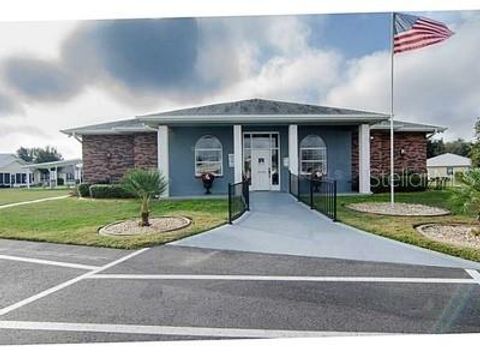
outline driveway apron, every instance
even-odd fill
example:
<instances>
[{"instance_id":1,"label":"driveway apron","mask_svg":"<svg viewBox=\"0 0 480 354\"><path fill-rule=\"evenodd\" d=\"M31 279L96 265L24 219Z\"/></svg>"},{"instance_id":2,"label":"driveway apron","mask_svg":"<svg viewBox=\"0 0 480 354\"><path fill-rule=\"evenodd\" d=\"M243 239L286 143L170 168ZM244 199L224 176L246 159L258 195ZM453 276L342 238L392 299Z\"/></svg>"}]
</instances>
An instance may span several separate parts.
<instances>
[{"instance_id":1,"label":"driveway apron","mask_svg":"<svg viewBox=\"0 0 480 354\"><path fill-rule=\"evenodd\" d=\"M204 248L255 252L303 256L323 257L367 261L386 262L448 267L455 267L480 269L480 263L465 260L392 240L372 234L332 221L326 217L298 202L290 194L275 192L252 192L251 197L251 211L245 214L232 225L227 225L198 235L174 242L174 245Z\"/></svg>"}]
</instances>

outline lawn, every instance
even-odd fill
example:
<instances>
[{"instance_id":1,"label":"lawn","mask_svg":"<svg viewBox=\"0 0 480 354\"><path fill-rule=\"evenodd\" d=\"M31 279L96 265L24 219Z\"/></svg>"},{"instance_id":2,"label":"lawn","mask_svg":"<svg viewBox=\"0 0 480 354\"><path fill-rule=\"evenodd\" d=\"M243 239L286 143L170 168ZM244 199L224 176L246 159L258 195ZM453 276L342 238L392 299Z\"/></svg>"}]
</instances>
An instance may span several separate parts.
<instances>
[{"instance_id":1,"label":"lawn","mask_svg":"<svg viewBox=\"0 0 480 354\"><path fill-rule=\"evenodd\" d=\"M23 205L2 210L0 221L0 237L5 238L71 244L131 249L161 244L198 233L226 223L227 211L227 199L210 199L153 201L151 207L151 217L166 215L182 215L192 219L192 224L184 229L155 235L129 236L101 236L97 234L98 227L117 221L138 217L139 211L139 201L130 199L119 200L93 199L80 199L73 197L64 199L44 202L39 204Z\"/></svg>"},{"instance_id":2,"label":"lawn","mask_svg":"<svg viewBox=\"0 0 480 354\"><path fill-rule=\"evenodd\" d=\"M396 202L417 203L444 208L450 210L452 214L447 216L435 217L407 217L376 215L357 212L346 208L346 205L357 202L378 201L385 202L389 201L389 194L381 194L369 196L344 196L338 197L338 205L337 216L339 221L366 231L411 244L471 260L480 261L480 250L472 248L455 246L430 240L418 233L414 228L416 225L428 223L469 223L474 222L474 218L463 209L462 205L456 204L451 201L452 190L448 190L431 191L411 193L396 193Z\"/></svg>"},{"instance_id":3,"label":"lawn","mask_svg":"<svg viewBox=\"0 0 480 354\"><path fill-rule=\"evenodd\" d=\"M26 188L2 188L0 191L0 205L4 205L14 203L29 201L46 198L67 195L70 191L67 189L55 189L33 188L28 189Z\"/></svg>"}]
</instances>

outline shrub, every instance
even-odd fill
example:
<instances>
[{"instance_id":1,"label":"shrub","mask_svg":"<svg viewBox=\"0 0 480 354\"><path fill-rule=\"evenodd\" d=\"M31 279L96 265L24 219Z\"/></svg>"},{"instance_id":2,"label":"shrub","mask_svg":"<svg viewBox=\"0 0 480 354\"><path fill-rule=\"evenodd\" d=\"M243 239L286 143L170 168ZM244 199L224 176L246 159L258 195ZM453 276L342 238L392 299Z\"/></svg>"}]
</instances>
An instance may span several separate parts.
<instances>
[{"instance_id":1,"label":"shrub","mask_svg":"<svg viewBox=\"0 0 480 354\"><path fill-rule=\"evenodd\" d=\"M132 169L126 173L122 180L122 186L131 193L141 200L141 208L140 212L141 216L141 226L149 226L149 209L150 199L158 195L160 195L167 189L168 183L164 176L157 170Z\"/></svg>"},{"instance_id":2,"label":"shrub","mask_svg":"<svg viewBox=\"0 0 480 354\"><path fill-rule=\"evenodd\" d=\"M470 212L476 215L477 220L480 220L480 168L476 168L464 173L461 178L461 186L455 190L453 197L453 201L462 203L466 212Z\"/></svg>"},{"instance_id":3,"label":"shrub","mask_svg":"<svg viewBox=\"0 0 480 354\"><path fill-rule=\"evenodd\" d=\"M89 187L90 189L90 184L86 183L80 183L77 188L79 196L82 197L90 197L90 192Z\"/></svg>"},{"instance_id":4,"label":"shrub","mask_svg":"<svg viewBox=\"0 0 480 354\"><path fill-rule=\"evenodd\" d=\"M116 184L92 184L89 189L90 196L93 198L131 198L135 196L126 190L120 185Z\"/></svg>"}]
</instances>

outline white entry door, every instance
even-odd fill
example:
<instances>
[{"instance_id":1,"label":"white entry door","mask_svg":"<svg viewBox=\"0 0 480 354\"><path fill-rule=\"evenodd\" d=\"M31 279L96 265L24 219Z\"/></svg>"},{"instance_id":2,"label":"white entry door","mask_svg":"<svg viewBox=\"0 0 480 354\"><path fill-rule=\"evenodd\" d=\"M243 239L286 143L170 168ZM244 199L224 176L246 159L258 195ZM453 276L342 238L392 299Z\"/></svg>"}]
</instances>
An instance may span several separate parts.
<instances>
[{"instance_id":1,"label":"white entry door","mask_svg":"<svg viewBox=\"0 0 480 354\"><path fill-rule=\"evenodd\" d=\"M251 168L251 190L270 190L271 184L270 180L271 170L271 153L270 149L252 149Z\"/></svg>"}]
</instances>

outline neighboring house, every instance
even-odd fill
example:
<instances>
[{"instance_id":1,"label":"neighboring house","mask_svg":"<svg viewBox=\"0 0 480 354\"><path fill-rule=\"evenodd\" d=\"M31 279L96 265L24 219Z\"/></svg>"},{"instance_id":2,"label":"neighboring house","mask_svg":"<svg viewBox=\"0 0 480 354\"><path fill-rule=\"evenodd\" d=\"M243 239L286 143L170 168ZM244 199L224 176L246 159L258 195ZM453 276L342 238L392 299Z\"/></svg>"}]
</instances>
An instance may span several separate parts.
<instances>
[{"instance_id":1,"label":"neighboring house","mask_svg":"<svg viewBox=\"0 0 480 354\"><path fill-rule=\"evenodd\" d=\"M11 187L23 187L27 186L33 182L33 178L32 174L27 172L23 167L28 163L23 160L19 158L14 154L6 153L0 153L0 188Z\"/></svg>"},{"instance_id":2,"label":"neighboring house","mask_svg":"<svg viewBox=\"0 0 480 354\"><path fill-rule=\"evenodd\" d=\"M118 182L130 167L157 168L167 177L169 184L167 195L176 196L199 195L205 193L199 177L205 172L212 172L217 176L213 185L212 193L226 194L228 183L239 182L246 177L251 180L251 190L288 191L289 173L305 175L318 170L337 180L339 192L358 191L362 193L370 193L370 175L388 174L390 166L390 152L388 115L347 109L259 99L251 99L139 116L130 119L64 130L62 132L81 141L83 150L84 180L89 183L104 182ZM395 126L395 166L397 173L407 170L426 174L427 137L445 129L441 127L396 121Z\"/></svg>"},{"instance_id":3,"label":"neighboring house","mask_svg":"<svg viewBox=\"0 0 480 354\"><path fill-rule=\"evenodd\" d=\"M462 173L470 169L472 165L471 159L458 155L450 153L446 153L431 158L427 160L427 166L429 178L447 177L453 180L456 173Z\"/></svg>"},{"instance_id":4,"label":"neighboring house","mask_svg":"<svg viewBox=\"0 0 480 354\"><path fill-rule=\"evenodd\" d=\"M33 180L36 185L55 187L59 185L74 185L81 182L83 177L82 174L82 159L71 159L69 160L63 160L48 162L34 164L30 164L23 166L23 169L29 170L34 176Z\"/></svg>"}]
</instances>

